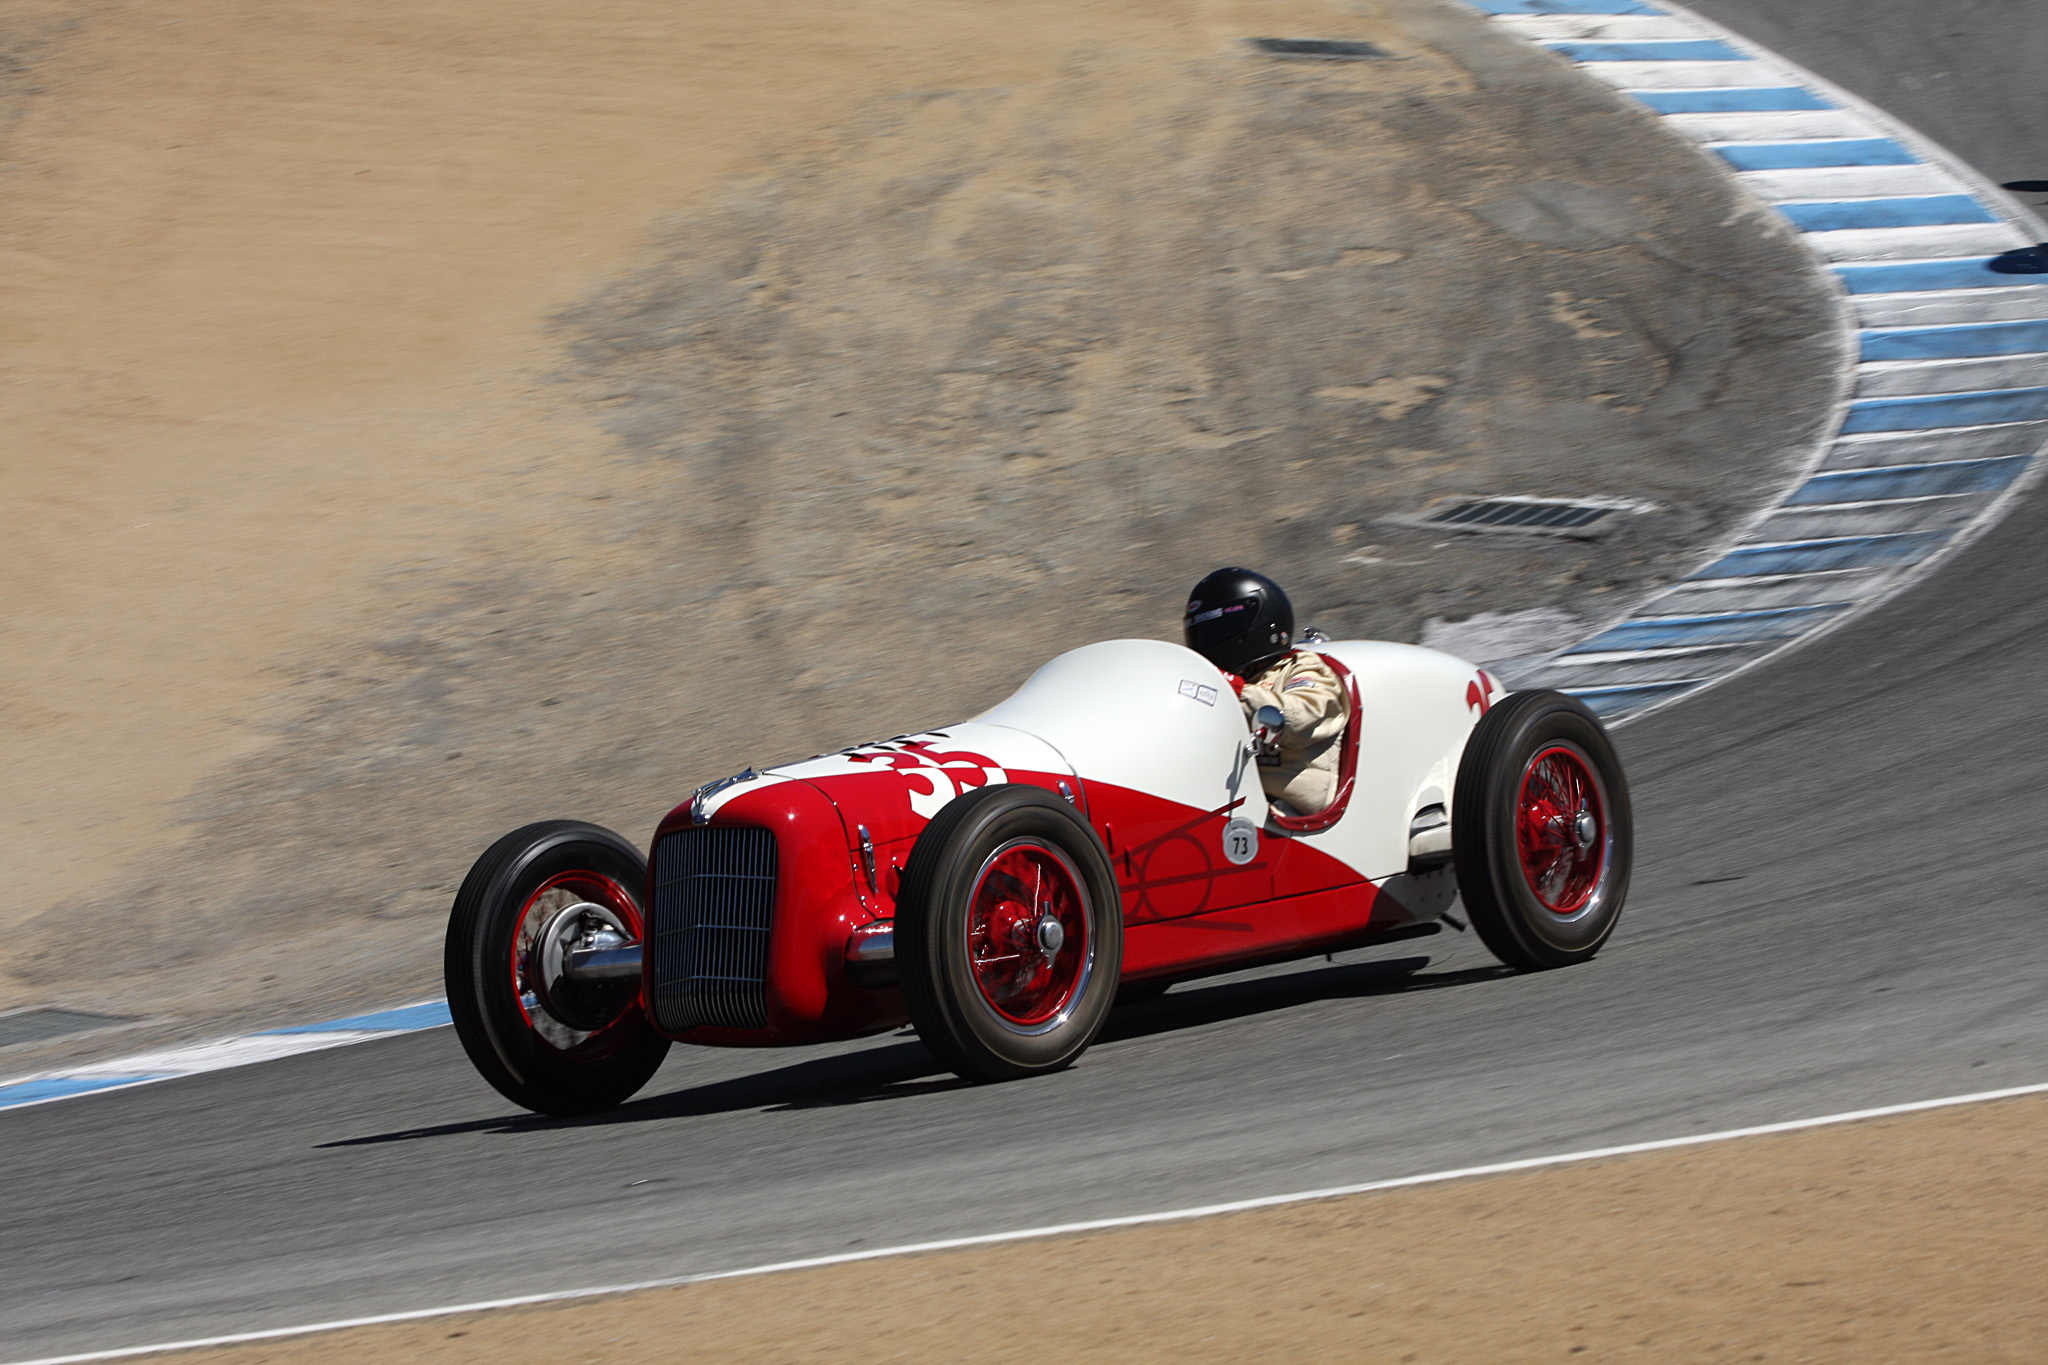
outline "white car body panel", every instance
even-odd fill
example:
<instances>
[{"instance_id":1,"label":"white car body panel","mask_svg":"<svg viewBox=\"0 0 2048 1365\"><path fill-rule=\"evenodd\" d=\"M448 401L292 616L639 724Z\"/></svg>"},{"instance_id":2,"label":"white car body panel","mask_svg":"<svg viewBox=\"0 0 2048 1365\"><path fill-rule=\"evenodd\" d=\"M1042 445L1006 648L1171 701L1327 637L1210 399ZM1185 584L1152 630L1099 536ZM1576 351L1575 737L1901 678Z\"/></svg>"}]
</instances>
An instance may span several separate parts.
<instances>
[{"instance_id":1,"label":"white car body panel","mask_svg":"<svg viewBox=\"0 0 2048 1365\"><path fill-rule=\"evenodd\" d=\"M1407 870L1409 826L1414 814L1430 805L1443 804L1448 817L1458 764L1467 738L1485 708L1501 693L1496 683L1470 663L1439 651L1389 642L1345 641L1316 647L1349 667L1358 690L1361 715L1357 779L1349 808L1338 823L1323 833L1297 836L1377 881Z\"/></svg>"},{"instance_id":2,"label":"white car body panel","mask_svg":"<svg viewBox=\"0 0 2048 1365\"><path fill-rule=\"evenodd\" d=\"M1007 700L976 718L976 723L1024 731L1048 742L1087 780L1123 787L1198 810L1215 810L1241 802L1236 813L1257 824L1265 820L1268 805L1244 746L1251 736L1237 699L1221 672L1194 651L1162 641L1133 639L1102 642L1070 651L1045 664Z\"/></svg>"},{"instance_id":3,"label":"white car body panel","mask_svg":"<svg viewBox=\"0 0 2048 1365\"><path fill-rule=\"evenodd\" d=\"M1313 648L1349 668L1360 699L1359 748L1354 789L1344 815L1326 831L1298 835L1275 827L1248 745L1252 734L1226 677L1203 657L1178 643L1128 638L1083 646L1048 661L1009 698L968 722L776 766L707 798L707 814L743 791L782 781L888 773L902 782L912 810L925 821L965 791L1008 781L1010 771L1070 776L1127 789L1197 812L1225 812L1259 825L1262 837L1299 839L1372 881L1384 881L1408 870L1410 824L1417 812L1433 805L1450 806L1460 757L1472 727L1502 691L1491 677L1459 658L1417 646L1373 641L1326 642Z\"/></svg>"},{"instance_id":4,"label":"white car body panel","mask_svg":"<svg viewBox=\"0 0 2048 1365\"><path fill-rule=\"evenodd\" d=\"M1007 700L976 718L980 723L1015 727L1046 739L1089 781L1108 782L1204 811L1243 801L1236 813L1265 826L1269 807L1244 747L1251 734L1232 690L1221 672L1194 651L1159 640L1118 640L1082 647L1052 659ZM1361 715L1356 783L1349 806L1337 824L1318 834L1286 835L1268 825L1265 837L1298 837L1374 881L1406 872L1410 821L1424 807L1441 803L1448 813L1462 747L1481 714L1502 693L1497 683L1470 663L1439 651L1390 642L1346 641L1314 646L1350 669L1359 692Z\"/></svg>"}]
</instances>

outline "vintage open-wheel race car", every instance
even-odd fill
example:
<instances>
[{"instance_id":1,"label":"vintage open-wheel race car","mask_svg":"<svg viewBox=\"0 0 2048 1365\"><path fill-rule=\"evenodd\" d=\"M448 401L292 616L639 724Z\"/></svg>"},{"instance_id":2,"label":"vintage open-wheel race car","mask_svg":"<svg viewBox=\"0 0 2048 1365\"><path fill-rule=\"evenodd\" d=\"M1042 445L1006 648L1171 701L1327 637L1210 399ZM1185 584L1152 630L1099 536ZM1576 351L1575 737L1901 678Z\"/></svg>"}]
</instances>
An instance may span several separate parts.
<instances>
[{"instance_id":1,"label":"vintage open-wheel race car","mask_svg":"<svg viewBox=\"0 0 2048 1365\"><path fill-rule=\"evenodd\" d=\"M659 822L648 858L621 836L583 822L545 821L508 833L479 858L457 894L446 939L445 979L459 1040L487 1081L520 1106L560 1115L616 1105L646 1084L674 1042L764 1047L845 1039L913 1024L930 1051L962 1077L991 1082L1068 1066L1099 1033L1112 1006L1194 977L1434 932L1460 894L1473 928L1503 962L1523 970L1562 966L1593 956L1613 929L1627 890L1633 836L1626 782L1606 732L1586 706L1558 692L1505 693L1483 669L1424 647L1310 637L1350 694L1336 798L1306 815L1269 803L1255 763L1264 734L1246 719L1228 678L1196 651L1159 640L1116 640L1075 649L1045 664L1009 699L967 722L709 782Z\"/></svg>"}]
</instances>

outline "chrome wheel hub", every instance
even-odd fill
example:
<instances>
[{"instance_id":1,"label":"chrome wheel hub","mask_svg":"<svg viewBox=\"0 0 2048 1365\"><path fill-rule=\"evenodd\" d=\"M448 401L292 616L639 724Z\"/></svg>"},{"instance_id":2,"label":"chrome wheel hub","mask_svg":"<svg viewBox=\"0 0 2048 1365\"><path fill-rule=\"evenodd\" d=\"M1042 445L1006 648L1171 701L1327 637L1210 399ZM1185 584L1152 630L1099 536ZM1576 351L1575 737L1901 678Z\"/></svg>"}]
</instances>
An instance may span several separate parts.
<instances>
[{"instance_id":1,"label":"chrome wheel hub","mask_svg":"<svg viewBox=\"0 0 2048 1365\"><path fill-rule=\"evenodd\" d=\"M1065 942L1065 932L1058 919L1048 913L1038 923L1036 936L1039 947L1048 957L1055 956Z\"/></svg>"},{"instance_id":2,"label":"chrome wheel hub","mask_svg":"<svg viewBox=\"0 0 2048 1365\"><path fill-rule=\"evenodd\" d=\"M593 902L580 901L555 910L542 925L530 950L534 967L532 982L537 1004L571 1030L584 1031L600 1027L618 1013L622 996L631 995L631 988L583 985L569 979L566 969L568 956L572 951L622 947L635 941L631 930L613 909Z\"/></svg>"}]
</instances>

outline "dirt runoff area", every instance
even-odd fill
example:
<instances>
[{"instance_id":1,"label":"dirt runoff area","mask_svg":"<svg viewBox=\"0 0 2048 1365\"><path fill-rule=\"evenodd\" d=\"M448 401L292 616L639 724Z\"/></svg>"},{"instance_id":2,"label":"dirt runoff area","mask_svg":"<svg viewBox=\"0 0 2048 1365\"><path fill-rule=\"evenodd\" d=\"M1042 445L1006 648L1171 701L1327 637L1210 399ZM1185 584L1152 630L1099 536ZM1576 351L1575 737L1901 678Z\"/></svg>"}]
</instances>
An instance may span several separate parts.
<instances>
[{"instance_id":1,"label":"dirt runoff area","mask_svg":"<svg viewBox=\"0 0 2048 1365\"><path fill-rule=\"evenodd\" d=\"M1320 1359L1394 1365L1478 1362L1805 1362L2018 1365L2039 1361L2048 1338L2048 1168L2038 1158L2048 1099L2037 1097L1170 1224L756 1276L514 1310L452 1316L237 1347L149 1357L182 1365L318 1365L365 1360L624 1365L690 1359L791 1362L1162 1362Z\"/></svg>"},{"instance_id":2,"label":"dirt runoff area","mask_svg":"<svg viewBox=\"0 0 2048 1365\"><path fill-rule=\"evenodd\" d=\"M953 720L992 703L1058 650L1108 636L1170 634L1185 585L1218 563L1252 562L1288 582L1309 624L1398 640L1481 611L1547 611L1561 637L1673 575L1785 479L1834 398L1838 339L1828 288L1789 236L1633 107L1443 0L879 0L831 7L809 1L13 0L0 15L0 579L0 808L7 818L0 1007L58 1004L141 1019L127 1032L6 1049L10 1074L97 1049L343 1013L435 994L445 907L472 857L524 820L578 814L639 837L694 785L742 767ZM1651 509L1602 542L1450 543L1383 519L1481 492L1631 497ZM1386 56L1361 62L1275 62L1244 45L1261 34L1366 40Z\"/></svg>"}]
</instances>

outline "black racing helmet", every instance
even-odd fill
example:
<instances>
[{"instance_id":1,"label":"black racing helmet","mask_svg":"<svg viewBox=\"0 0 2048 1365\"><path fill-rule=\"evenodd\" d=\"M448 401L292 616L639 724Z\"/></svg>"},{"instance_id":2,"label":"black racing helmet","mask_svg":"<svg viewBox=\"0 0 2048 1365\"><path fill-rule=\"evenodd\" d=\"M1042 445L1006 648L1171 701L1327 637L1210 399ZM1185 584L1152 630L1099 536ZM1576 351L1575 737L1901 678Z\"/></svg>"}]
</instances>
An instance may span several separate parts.
<instances>
[{"instance_id":1,"label":"black racing helmet","mask_svg":"<svg viewBox=\"0 0 2048 1365\"><path fill-rule=\"evenodd\" d=\"M1190 595L1183 621L1184 643L1223 670L1249 679L1279 659L1293 646L1294 614L1286 593L1269 577L1243 568L1231 567L1214 571L1198 583Z\"/></svg>"}]
</instances>

